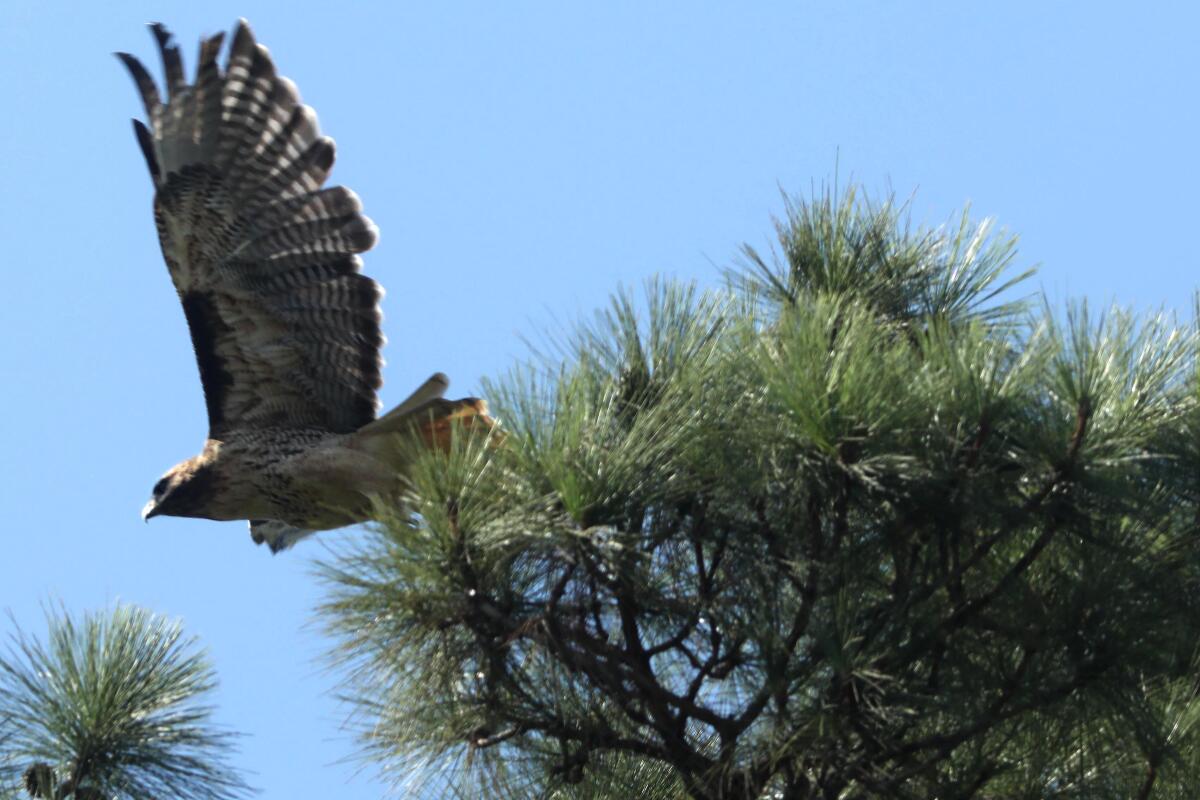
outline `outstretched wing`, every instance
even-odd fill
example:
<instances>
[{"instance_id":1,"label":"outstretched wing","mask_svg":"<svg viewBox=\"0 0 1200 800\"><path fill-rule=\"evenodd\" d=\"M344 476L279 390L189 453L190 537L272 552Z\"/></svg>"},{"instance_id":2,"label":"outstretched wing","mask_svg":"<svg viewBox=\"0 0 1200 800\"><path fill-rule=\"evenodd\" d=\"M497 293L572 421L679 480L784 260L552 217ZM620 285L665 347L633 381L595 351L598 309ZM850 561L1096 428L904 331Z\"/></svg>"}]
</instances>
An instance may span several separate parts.
<instances>
[{"instance_id":1,"label":"outstretched wing","mask_svg":"<svg viewBox=\"0 0 1200 800\"><path fill-rule=\"evenodd\" d=\"M352 191L341 187L321 188L334 162L334 141L320 134L314 111L301 103L293 83L277 74L267 49L258 44L244 19L237 27L224 73L217 64L223 33L201 42L196 82L186 84L179 52L163 25L152 25L166 73L166 103L161 102L156 84L141 63L128 54L118 53L132 74L145 103L149 126L135 119L135 131L155 184L155 218L163 254L183 305L199 367L213 440L264 428L314 428L336 432L352 432L375 417L381 365L380 286L362 274L359 254L372 247L378 235Z\"/></svg>"}]
</instances>

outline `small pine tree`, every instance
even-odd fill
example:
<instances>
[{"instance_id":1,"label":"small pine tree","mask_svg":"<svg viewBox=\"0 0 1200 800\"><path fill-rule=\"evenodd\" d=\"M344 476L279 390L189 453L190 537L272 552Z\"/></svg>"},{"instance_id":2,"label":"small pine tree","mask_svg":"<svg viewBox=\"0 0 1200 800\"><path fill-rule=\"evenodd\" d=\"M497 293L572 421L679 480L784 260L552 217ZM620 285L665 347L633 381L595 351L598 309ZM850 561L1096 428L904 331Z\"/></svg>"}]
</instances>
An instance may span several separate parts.
<instances>
[{"instance_id":1,"label":"small pine tree","mask_svg":"<svg viewBox=\"0 0 1200 800\"><path fill-rule=\"evenodd\" d=\"M7 653L0 657L0 785L40 800L146 800L150 798L177 798L181 800L225 800L249 794L245 782L225 764L232 745L231 736L211 726L211 709L202 699L215 685L213 671L193 640L185 638L178 624L131 606L118 606L108 613L90 614L77 621L63 611L48 614L49 636L46 644L18 630Z\"/></svg>"},{"instance_id":2,"label":"small pine tree","mask_svg":"<svg viewBox=\"0 0 1200 800\"><path fill-rule=\"evenodd\" d=\"M449 454L421 454L404 504L383 508L373 535L322 567L332 592L323 610L362 725L363 754L418 789L421 775L464 796L572 798L1110 798L1182 796L1199 783L1195 662L1200 633L1200 420L1195 333L1164 320L1074 306L1064 315L1000 297L1028 273L1009 277L1015 242L967 219L948 229L912 230L903 207L862 201L852 192L789 204L774 260L750 250L726 293L708 295L675 283L653 282L642 305L626 293L541 360L489 387L505 438L463 431Z\"/></svg>"}]
</instances>

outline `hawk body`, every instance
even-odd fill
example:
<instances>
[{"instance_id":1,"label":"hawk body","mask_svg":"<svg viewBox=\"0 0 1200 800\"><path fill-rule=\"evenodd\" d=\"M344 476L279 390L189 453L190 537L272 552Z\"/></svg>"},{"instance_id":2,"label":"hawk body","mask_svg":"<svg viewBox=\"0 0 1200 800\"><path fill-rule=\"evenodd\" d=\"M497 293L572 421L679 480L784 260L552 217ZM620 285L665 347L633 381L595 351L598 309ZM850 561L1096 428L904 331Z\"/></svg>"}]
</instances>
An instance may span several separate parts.
<instances>
[{"instance_id":1,"label":"hawk body","mask_svg":"<svg viewBox=\"0 0 1200 800\"><path fill-rule=\"evenodd\" d=\"M210 434L200 454L174 467L159 482L143 514L251 520L255 537L279 550L304 534L365 520L373 497L398 490L404 469L378 440L419 430L430 443L449 418L487 417L482 400L442 401L448 381L438 373L389 415L376 421L381 373L380 286L362 273L359 254L373 247L378 234L354 193L343 187L322 188L334 162L334 141L321 135L314 111L301 103L293 83L277 75L270 56L243 19L235 29L225 70L216 63L224 34L202 40L195 82L187 84L179 51L162 25L152 25L166 76L166 103L146 69L133 56L118 54L132 74L144 102L149 124L134 120L134 128L155 186L154 215L162 251L191 333L205 399Z\"/></svg>"},{"instance_id":2,"label":"hawk body","mask_svg":"<svg viewBox=\"0 0 1200 800\"><path fill-rule=\"evenodd\" d=\"M176 467L155 490L156 499L151 515L201 516L216 520L277 520L297 528L320 530L338 527L365 519L369 508L368 495L384 496L397 490L396 465L377 458L357 447L352 437L317 430L269 429L225 443L210 439L200 454Z\"/></svg>"}]
</instances>

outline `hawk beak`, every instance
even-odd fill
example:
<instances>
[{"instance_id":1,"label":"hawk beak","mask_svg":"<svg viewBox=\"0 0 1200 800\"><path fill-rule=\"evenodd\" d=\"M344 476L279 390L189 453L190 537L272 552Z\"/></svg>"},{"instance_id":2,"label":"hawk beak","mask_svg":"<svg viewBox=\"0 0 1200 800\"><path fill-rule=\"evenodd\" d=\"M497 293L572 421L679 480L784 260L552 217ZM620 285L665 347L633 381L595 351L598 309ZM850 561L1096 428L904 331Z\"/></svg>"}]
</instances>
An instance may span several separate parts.
<instances>
[{"instance_id":1,"label":"hawk beak","mask_svg":"<svg viewBox=\"0 0 1200 800\"><path fill-rule=\"evenodd\" d=\"M141 515L144 522L148 522L150 518L157 515L157 505L155 500L151 499L142 509Z\"/></svg>"}]
</instances>

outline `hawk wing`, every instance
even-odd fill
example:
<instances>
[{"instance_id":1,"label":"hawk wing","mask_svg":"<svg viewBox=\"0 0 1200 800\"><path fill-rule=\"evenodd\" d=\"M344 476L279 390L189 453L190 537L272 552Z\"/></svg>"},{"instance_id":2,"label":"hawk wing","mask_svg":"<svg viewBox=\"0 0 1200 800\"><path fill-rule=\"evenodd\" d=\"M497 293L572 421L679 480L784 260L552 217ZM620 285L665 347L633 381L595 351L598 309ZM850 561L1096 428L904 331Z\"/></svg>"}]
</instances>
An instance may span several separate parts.
<instances>
[{"instance_id":1,"label":"hawk wing","mask_svg":"<svg viewBox=\"0 0 1200 800\"><path fill-rule=\"evenodd\" d=\"M353 192L341 187L321 188L334 161L334 141L320 135L314 111L301 103L293 83L277 74L267 49L258 44L244 19L237 26L224 73L217 64L223 33L201 42L196 82L186 84L179 50L162 24L152 24L166 75L166 103L161 102L157 86L139 61L128 54L117 54L131 72L144 101L149 125L134 119L134 128L156 188L154 210L162 251L185 312L199 368L213 440L241 432L274 428L354 431L376 416L381 364L380 286L362 274L359 254L373 246L378 235Z\"/></svg>"}]
</instances>

